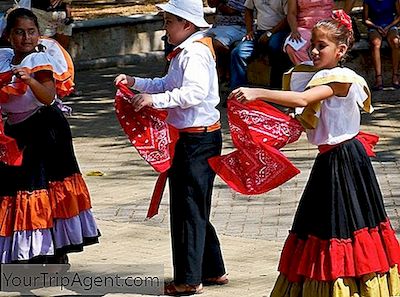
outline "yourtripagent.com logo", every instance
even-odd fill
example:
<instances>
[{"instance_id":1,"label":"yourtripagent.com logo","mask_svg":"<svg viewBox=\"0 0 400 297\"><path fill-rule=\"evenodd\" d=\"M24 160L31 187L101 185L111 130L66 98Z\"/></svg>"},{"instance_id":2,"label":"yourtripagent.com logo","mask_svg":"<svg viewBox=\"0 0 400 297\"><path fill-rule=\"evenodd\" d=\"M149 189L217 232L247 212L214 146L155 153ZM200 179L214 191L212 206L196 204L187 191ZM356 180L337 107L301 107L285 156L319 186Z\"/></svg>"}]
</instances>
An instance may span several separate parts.
<instances>
[{"instance_id":1,"label":"yourtripagent.com logo","mask_svg":"<svg viewBox=\"0 0 400 297\"><path fill-rule=\"evenodd\" d=\"M76 265L52 264L48 265L36 264L3 264L1 267L1 291L6 292L19 292L23 295L45 295L47 296L60 293L67 294L92 295L104 295L110 293L121 293L158 295L163 292L164 278L164 267L161 265L107 265L100 264L86 265Z\"/></svg>"}]
</instances>

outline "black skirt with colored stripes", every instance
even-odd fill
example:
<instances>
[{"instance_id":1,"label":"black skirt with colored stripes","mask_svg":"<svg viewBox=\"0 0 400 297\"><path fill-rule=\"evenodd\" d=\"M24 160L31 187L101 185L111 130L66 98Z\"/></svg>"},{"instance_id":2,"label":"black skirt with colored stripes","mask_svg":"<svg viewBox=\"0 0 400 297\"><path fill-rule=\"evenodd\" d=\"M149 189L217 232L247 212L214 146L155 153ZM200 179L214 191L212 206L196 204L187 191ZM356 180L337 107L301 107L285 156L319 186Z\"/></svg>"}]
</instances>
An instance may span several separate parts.
<instances>
[{"instance_id":1,"label":"black skirt with colored stripes","mask_svg":"<svg viewBox=\"0 0 400 297\"><path fill-rule=\"evenodd\" d=\"M370 160L366 153L362 144L356 139L347 141L325 153L318 155L301 199L295 218L292 230L300 238L305 239L310 235L323 239L339 238L344 239L351 238L356 230L376 227L387 218L380 189Z\"/></svg>"}]
</instances>

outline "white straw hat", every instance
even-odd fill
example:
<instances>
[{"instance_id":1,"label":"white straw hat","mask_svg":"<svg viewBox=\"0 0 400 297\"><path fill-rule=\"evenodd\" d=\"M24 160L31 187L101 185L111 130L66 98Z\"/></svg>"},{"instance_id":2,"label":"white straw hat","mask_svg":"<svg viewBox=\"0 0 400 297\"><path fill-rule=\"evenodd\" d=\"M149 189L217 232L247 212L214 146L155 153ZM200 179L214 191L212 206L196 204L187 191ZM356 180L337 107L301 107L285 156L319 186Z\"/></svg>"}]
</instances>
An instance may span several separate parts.
<instances>
[{"instance_id":1,"label":"white straw hat","mask_svg":"<svg viewBox=\"0 0 400 297\"><path fill-rule=\"evenodd\" d=\"M204 17L203 3L202 0L171 0L167 3L163 4L156 4L157 7L164 11L180 17L192 23L196 26L200 28L207 28L211 26L211 25L207 23Z\"/></svg>"}]
</instances>

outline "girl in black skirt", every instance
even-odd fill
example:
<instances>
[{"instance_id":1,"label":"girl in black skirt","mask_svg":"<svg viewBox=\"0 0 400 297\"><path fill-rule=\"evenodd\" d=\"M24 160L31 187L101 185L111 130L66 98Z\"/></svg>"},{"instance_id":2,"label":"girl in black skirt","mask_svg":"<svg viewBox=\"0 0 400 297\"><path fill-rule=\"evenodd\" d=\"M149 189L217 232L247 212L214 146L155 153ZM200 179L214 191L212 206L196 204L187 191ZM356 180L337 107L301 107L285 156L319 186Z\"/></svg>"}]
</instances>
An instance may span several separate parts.
<instances>
[{"instance_id":1,"label":"girl in black skirt","mask_svg":"<svg viewBox=\"0 0 400 297\"><path fill-rule=\"evenodd\" d=\"M0 163L0 263L45 263L64 264L68 262L67 253L81 251L85 245L98 242L99 232L91 212L91 203L88 190L79 170L74 154L69 124L55 103L56 94L64 94L72 89L73 67L63 60L64 50L59 47L59 55L56 59L48 52L39 37L39 31L36 16L29 10L21 8L12 11L7 18L6 35L13 49L0 49L0 73L13 72L12 82L2 82L0 92L0 105L2 113L6 115L5 134L15 139L23 155L22 166L16 166ZM43 42L49 45L48 40Z\"/></svg>"},{"instance_id":2,"label":"girl in black skirt","mask_svg":"<svg viewBox=\"0 0 400 297\"><path fill-rule=\"evenodd\" d=\"M400 282L399 275L400 253L399 245L384 208L381 192L369 158L359 133L360 121L359 106L371 113L373 109L370 103L370 93L365 80L350 69L339 66L353 43L353 36L350 17L341 11L336 11L332 19L318 22L312 32L310 54L317 71L308 83L305 92L279 91L251 88L238 88L231 93L230 98L244 102L257 99L275 103L290 107L303 107L304 111L299 118L305 127L309 141L319 147L320 153L317 157L307 184L299 204L292 228L282 252L279 267L280 275L271 294L274 297L310 296L314 297L331 296L352 297L361 296L366 297L400 296Z\"/></svg>"}]
</instances>

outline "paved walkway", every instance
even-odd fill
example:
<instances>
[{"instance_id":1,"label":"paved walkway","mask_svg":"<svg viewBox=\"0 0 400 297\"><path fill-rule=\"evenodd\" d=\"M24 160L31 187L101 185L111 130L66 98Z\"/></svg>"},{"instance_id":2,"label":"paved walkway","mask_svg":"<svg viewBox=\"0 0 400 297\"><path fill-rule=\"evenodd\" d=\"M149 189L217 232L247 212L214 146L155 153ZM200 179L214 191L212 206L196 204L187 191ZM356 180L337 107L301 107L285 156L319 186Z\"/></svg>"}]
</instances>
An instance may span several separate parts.
<instances>
[{"instance_id":1,"label":"paved walkway","mask_svg":"<svg viewBox=\"0 0 400 297\"><path fill-rule=\"evenodd\" d=\"M121 72L150 77L163 72L163 65L146 64L119 68L112 68L77 73L78 88L85 93L82 97L71 98L66 102L75 110L69 121L72 128L76 153L82 170L92 195L94 213L102 232L101 243L87 248L85 252L72 255L70 262L82 264L137 264L141 265L164 264L166 280L172 277L168 214L168 193L164 194L159 215L150 220L145 220L149 200L157 175L139 156L127 140L114 115L113 102L114 88L112 84L114 77ZM231 281L229 285L221 287L207 287L203 296L268 296L277 275L276 270L280 251L289 229L297 204L317 151L308 145L304 137L300 141L285 148L284 152L302 172L282 186L266 194L257 196L246 196L233 192L218 177L215 184L212 215L212 219L220 236L227 269ZM378 155L373 161L384 195L386 207L394 227L400 230L400 133L400 112L398 107L400 92L387 90L373 95L376 111L371 115L363 115L364 130L379 134L381 138L377 147ZM225 119L223 124L224 140L224 152L232 149ZM86 176L93 171L103 172L104 176ZM115 293L106 296L121 296ZM126 296L140 296L135 293Z\"/></svg>"}]
</instances>

